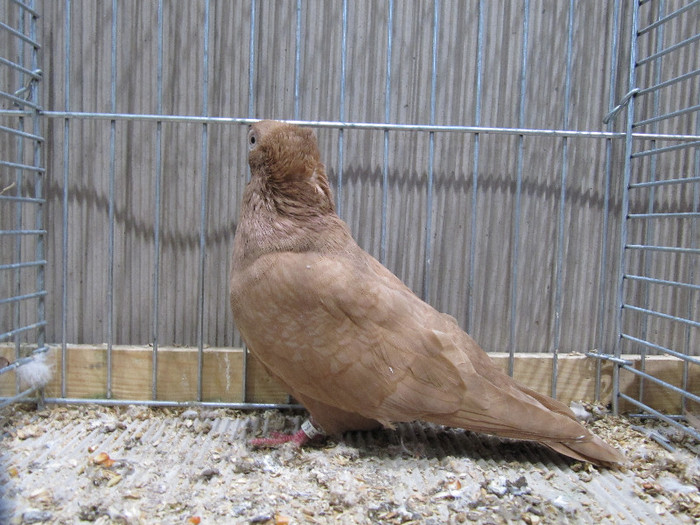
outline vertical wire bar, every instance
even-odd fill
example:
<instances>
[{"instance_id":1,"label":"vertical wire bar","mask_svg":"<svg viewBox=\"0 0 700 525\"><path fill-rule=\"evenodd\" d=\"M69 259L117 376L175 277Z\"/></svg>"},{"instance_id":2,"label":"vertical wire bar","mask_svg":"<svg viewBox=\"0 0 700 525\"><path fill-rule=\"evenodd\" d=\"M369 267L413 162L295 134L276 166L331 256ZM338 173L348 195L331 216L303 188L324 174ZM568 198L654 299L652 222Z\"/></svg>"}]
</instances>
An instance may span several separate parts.
<instances>
[{"instance_id":1,"label":"vertical wire bar","mask_svg":"<svg viewBox=\"0 0 700 525\"><path fill-rule=\"evenodd\" d=\"M204 340L205 280L206 244L206 224L208 212L208 123L202 122L201 139L201 165L202 177L201 184L199 258L198 277L198 320L197 325L198 359L197 400L201 402L203 398L203 362ZM202 115L206 118L209 114L208 105L209 83L209 54L210 12L210 0L206 0L204 6L203 66Z\"/></svg>"},{"instance_id":2,"label":"vertical wire bar","mask_svg":"<svg viewBox=\"0 0 700 525\"><path fill-rule=\"evenodd\" d=\"M152 337L153 344L152 361L153 368L152 379L152 399L157 400L158 353L159 333L159 303L160 281L160 256L161 226L162 158L162 121L157 121L156 126L155 194L154 229L154 265ZM163 0L159 0L158 4L157 25L157 69L156 73L157 83L157 106L156 111L158 115L162 114L163 61Z\"/></svg>"},{"instance_id":3,"label":"vertical wire bar","mask_svg":"<svg viewBox=\"0 0 700 525\"><path fill-rule=\"evenodd\" d=\"M605 139L605 178L603 212L603 226L601 244L599 283L598 335L597 348L603 349L604 326L606 315L605 309L607 285L608 236L609 217L610 213L609 205L611 190L612 158L612 149L613 139ZM615 0L613 8L611 60L609 85L608 108L614 107L616 102L616 95L619 43L620 0ZM602 360L597 359L595 377L595 401L600 402L601 386ZM607 123L607 131L613 131L613 121Z\"/></svg>"},{"instance_id":4,"label":"vertical wire bar","mask_svg":"<svg viewBox=\"0 0 700 525\"><path fill-rule=\"evenodd\" d=\"M255 94L254 90L255 84L255 42L256 0L251 0L249 50L249 63L248 106L248 115L250 119L254 116L255 106ZM241 398L243 403L247 402L249 359L249 352L246 344L243 342L242 387L242 394ZM249 167L246 171L246 182L250 181L251 175Z\"/></svg>"},{"instance_id":5,"label":"vertical wire bar","mask_svg":"<svg viewBox=\"0 0 700 525\"><path fill-rule=\"evenodd\" d=\"M296 7L295 47L295 59L294 82L294 87L293 91L294 97L293 116L296 121L299 117L299 94L300 72L300 60L301 38L301 4L302 0L297 0ZM292 402L292 397L289 393L287 396L287 402L291 404Z\"/></svg>"},{"instance_id":6,"label":"vertical wire bar","mask_svg":"<svg viewBox=\"0 0 700 525\"><path fill-rule=\"evenodd\" d=\"M430 297L430 288L432 257L431 248L433 203L434 167L435 134L432 130L429 134L429 158L426 206L427 210L426 219L426 233L424 251L423 300L429 301ZM434 0L434 10L432 44L430 111L430 124L434 126L436 117L436 94L438 33L439 29L439 0Z\"/></svg>"},{"instance_id":7,"label":"vertical wire bar","mask_svg":"<svg viewBox=\"0 0 700 525\"><path fill-rule=\"evenodd\" d=\"M251 0L250 4L251 8L250 19L249 57L249 73L248 96L248 117L253 118L255 114L255 45L256 33L255 29L256 11L256 0ZM248 181L250 178L250 173L248 170Z\"/></svg>"},{"instance_id":8,"label":"vertical wire bar","mask_svg":"<svg viewBox=\"0 0 700 525\"><path fill-rule=\"evenodd\" d=\"M295 48L295 59L294 82L294 87L293 91L294 95L294 101L293 116L295 120L299 120L299 97L300 71L301 49L301 16L302 0L297 0L296 7ZM292 396L288 394L287 398L287 402L291 404L293 400Z\"/></svg>"},{"instance_id":9,"label":"vertical wire bar","mask_svg":"<svg viewBox=\"0 0 700 525\"><path fill-rule=\"evenodd\" d=\"M42 294L38 299L37 310L37 320L40 324L37 337L37 348L45 347L45 298ZM30 18L30 36L33 41L37 41L37 17L35 9L35 0L30 0L30 7L31 11L27 14ZM35 184L35 198L42 201L44 192L43 186L44 182L44 173L38 170L34 174ZM45 291L46 287L45 278L45 265L39 264L36 269L37 290ZM37 242L35 255L37 261L45 260L45 234L37 236ZM44 229L44 222L45 206L43 202L38 202L36 213L36 229L40 231ZM42 145L40 141L35 141L33 163L36 168L41 166ZM37 108L39 106L39 81L32 81L31 98ZM32 71L36 71L38 67L38 46L32 46L30 61ZM40 113L36 110L33 114L33 134L40 136ZM44 393L44 388L41 388L39 393L40 397L40 404L43 405Z\"/></svg>"},{"instance_id":10,"label":"vertical wire bar","mask_svg":"<svg viewBox=\"0 0 700 525\"><path fill-rule=\"evenodd\" d=\"M552 353L552 378L551 397L556 399L558 376L558 355L561 342L561 324L562 302L564 248L565 240L565 221L569 152L569 141L565 136L562 140L562 155L561 184L557 234L556 274L555 295L554 342ZM568 129L569 125L573 39L573 33L575 14L574 0L570 0L568 16L564 100L563 129Z\"/></svg>"},{"instance_id":11,"label":"vertical wire bar","mask_svg":"<svg viewBox=\"0 0 700 525\"><path fill-rule=\"evenodd\" d=\"M300 95L299 91L300 83L300 71L301 49L301 20L302 0L297 0L296 9L295 45L295 62L294 85L294 108L293 110L294 120L299 120L299 101Z\"/></svg>"},{"instance_id":12,"label":"vertical wire bar","mask_svg":"<svg viewBox=\"0 0 700 525\"><path fill-rule=\"evenodd\" d=\"M381 226L380 241L380 260L382 264L386 265L387 261L387 213L388 191L388 168L389 146L389 131L385 129L384 134L383 167L382 174ZM387 22L387 53L386 70L385 93L385 123L389 123L391 112L391 77L393 16L394 4L393 0L389 0Z\"/></svg>"},{"instance_id":13,"label":"vertical wire bar","mask_svg":"<svg viewBox=\"0 0 700 525\"><path fill-rule=\"evenodd\" d=\"M19 199L16 204L15 217L16 231L23 231L23 203ZM15 181L16 179L16 196L21 198L24 184L24 169L20 167L16 169ZM24 159L24 138L18 135L17 139L17 164L22 166ZM20 296L22 288L22 271L18 267L14 272L15 281L14 285L15 289L15 296ZM18 234L15 238L15 260L19 263L22 259L22 236ZM17 63L24 68L24 44L21 39L17 39ZM14 304L14 328L21 327L21 305L19 301ZM21 359L21 349L22 333L17 333L14 338L15 348L15 360ZM17 27L19 34L25 34L24 21L24 13L20 10L18 16ZM20 116L18 120L18 129L24 132L24 117ZM19 86L20 90L24 85L24 73L20 71L19 76ZM18 374L16 377L16 394L21 393L21 387Z\"/></svg>"},{"instance_id":14,"label":"vertical wire bar","mask_svg":"<svg viewBox=\"0 0 700 525\"><path fill-rule=\"evenodd\" d=\"M478 215L477 211L478 199L478 182L480 147L480 134L475 132L474 137L473 170L473 180L471 204L471 234L469 251L468 300L468 309L467 332L471 334L474 328L474 306L475 258ZM483 55L484 0L479 0L478 8L476 74L475 115L475 126L481 126Z\"/></svg>"},{"instance_id":15,"label":"vertical wire bar","mask_svg":"<svg viewBox=\"0 0 700 525\"><path fill-rule=\"evenodd\" d=\"M625 162L623 172L623 193L622 198L618 271L617 292L618 297L616 322L617 336L615 347L615 357L619 360L622 353L622 347L624 290L626 267L627 219L629 212L629 190L633 149L633 139L632 132L634 120L635 98L634 96L629 99L627 107L627 113L625 147ZM637 1L633 2L632 24L630 35L630 49L628 87L630 91L636 84L637 36L639 20L639 5ZM613 414L618 416L619 408L620 383L619 385L620 369L619 364L613 363L612 402Z\"/></svg>"},{"instance_id":16,"label":"vertical wire bar","mask_svg":"<svg viewBox=\"0 0 700 525\"><path fill-rule=\"evenodd\" d=\"M110 123L109 154L109 172L108 237L108 268L107 291L107 390L106 395L107 399L112 399L112 357L114 313L114 226L115 192L115 159L116 121L112 119ZM113 0L112 5L111 46L110 107L112 113L116 112L117 53L117 0Z\"/></svg>"},{"instance_id":17,"label":"vertical wire bar","mask_svg":"<svg viewBox=\"0 0 700 525\"><path fill-rule=\"evenodd\" d=\"M61 323L61 397L66 398L67 394L66 390L67 366L67 322L68 302L67 298L68 268L68 223L70 148L70 118L64 118L63 166L62 225L62 251L61 300L62 304ZM67 113L71 111L70 102L70 90L71 22L71 0L65 0L65 11L64 76L64 106Z\"/></svg>"},{"instance_id":18,"label":"vertical wire bar","mask_svg":"<svg viewBox=\"0 0 700 525\"><path fill-rule=\"evenodd\" d=\"M509 348L508 373L512 378L514 369L514 358L516 334L517 294L518 290L517 283L519 248L521 199L522 187L524 136L519 134L517 150L516 187L516 200L514 214L513 253L513 258L511 266L511 290ZM523 128L525 117L525 100L527 80L527 54L529 26L530 6L529 0L524 0L523 29L521 63L519 103L518 128Z\"/></svg>"},{"instance_id":19,"label":"vertical wire bar","mask_svg":"<svg viewBox=\"0 0 700 525\"><path fill-rule=\"evenodd\" d=\"M645 245L652 245L656 228L655 221L646 219ZM661 68L663 56L660 56L653 61L653 85L659 84L661 80ZM655 182L657 178L658 155L650 155L649 182ZM652 253L643 252L644 269L643 274L648 277L651 273L652 259L656 256ZM664 26L660 25L656 31L656 53L663 49L664 31ZM647 207L647 213L653 213L656 193L656 186L650 186ZM650 283L646 282L642 284L644 289L642 301L643 307L648 309L649 305L651 289ZM640 348L640 370L646 373L646 358L649 350L643 344ZM647 341L648 333L649 316L643 316L641 322L641 338ZM659 115L660 97L660 91L656 90L653 94L653 116ZM638 399L643 402L646 383L644 376L639 376ZM665 0L661 0L656 4L657 12L656 20L660 20L664 16L665 8ZM659 125L658 121L651 124L651 133L657 133ZM650 149L655 149L657 141L652 139Z\"/></svg>"},{"instance_id":20,"label":"vertical wire bar","mask_svg":"<svg viewBox=\"0 0 700 525\"><path fill-rule=\"evenodd\" d=\"M690 248L697 248L698 226L699 222L697 217L692 217L690 226L691 242ZM693 185L693 212L700 212L700 183L696 182ZM684 360L682 378L682 388L687 391L689 390L689 364L687 360ZM691 337L692 329L690 326L686 326L684 355L691 355ZM688 283L694 283L697 264L697 259L694 257L690 257L689 274ZM694 156L694 177L700 177L700 148L696 148ZM695 292L689 290L688 297L687 318L691 319L693 315L693 298L696 297ZM687 401L684 395L681 398L681 414L686 414L687 410ZM695 134L700 136L700 116L696 118Z\"/></svg>"},{"instance_id":21,"label":"vertical wire bar","mask_svg":"<svg viewBox=\"0 0 700 525\"><path fill-rule=\"evenodd\" d=\"M339 118L340 122L345 122L345 100L346 78L347 40L347 14L348 0L343 0L342 11L342 26L341 49L340 97L339 106ZM339 217L343 218L342 207L343 177L344 131L344 127L339 129L338 142L338 161L337 180L336 203L336 209Z\"/></svg>"}]
</instances>

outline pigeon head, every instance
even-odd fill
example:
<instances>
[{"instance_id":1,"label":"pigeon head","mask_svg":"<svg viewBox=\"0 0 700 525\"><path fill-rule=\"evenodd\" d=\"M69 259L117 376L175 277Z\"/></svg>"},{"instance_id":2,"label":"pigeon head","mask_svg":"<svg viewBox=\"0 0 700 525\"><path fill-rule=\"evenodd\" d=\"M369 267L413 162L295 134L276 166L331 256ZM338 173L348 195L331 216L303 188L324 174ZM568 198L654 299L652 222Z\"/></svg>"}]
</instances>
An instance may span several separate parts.
<instances>
[{"instance_id":1,"label":"pigeon head","mask_svg":"<svg viewBox=\"0 0 700 525\"><path fill-rule=\"evenodd\" d=\"M326 212L334 210L332 196L324 166L321 161L316 138L312 130L278 121L264 120L250 126L248 137L248 161L253 177L260 177L261 186L276 204L280 212L298 210L305 208L309 211Z\"/></svg>"}]
</instances>

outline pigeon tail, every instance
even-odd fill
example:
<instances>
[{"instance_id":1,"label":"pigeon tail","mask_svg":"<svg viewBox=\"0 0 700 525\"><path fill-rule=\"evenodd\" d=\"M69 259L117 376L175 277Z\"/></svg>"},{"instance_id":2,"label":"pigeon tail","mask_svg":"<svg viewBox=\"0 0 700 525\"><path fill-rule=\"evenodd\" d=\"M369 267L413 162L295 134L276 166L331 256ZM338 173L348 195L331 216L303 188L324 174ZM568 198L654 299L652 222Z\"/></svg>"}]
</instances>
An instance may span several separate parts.
<instances>
[{"instance_id":1,"label":"pigeon tail","mask_svg":"<svg viewBox=\"0 0 700 525\"><path fill-rule=\"evenodd\" d=\"M593 434L590 434L585 440L578 442L553 442L543 441L542 443L559 453L581 461L586 461L594 464L608 466L612 464L620 464L626 461L624 456L617 450Z\"/></svg>"}]
</instances>

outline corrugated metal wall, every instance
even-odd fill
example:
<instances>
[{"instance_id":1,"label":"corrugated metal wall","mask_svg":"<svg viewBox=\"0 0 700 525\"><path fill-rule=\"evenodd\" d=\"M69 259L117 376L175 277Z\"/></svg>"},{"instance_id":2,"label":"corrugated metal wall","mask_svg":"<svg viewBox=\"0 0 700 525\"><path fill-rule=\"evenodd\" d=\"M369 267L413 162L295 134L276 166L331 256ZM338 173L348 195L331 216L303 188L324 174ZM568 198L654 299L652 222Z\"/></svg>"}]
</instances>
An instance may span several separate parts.
<instances>
[{"instance_id":1,"label":"corrugated metal wall","mask_svg":"<svg viewBox=\"0 0 700 525\"><path fill-rule=\"evenodd\" d=\"M160 18L157 2L152 2L112 2L72 1L69 19L63 2L43 2L43 107L50 111L267 118L403 124L428 124L552 130L621 131L622 121L606 127L602 119L626 91L627 2L621 2L618 27L614 2L488 2L449 0L414 2L361 1L344 3L320 1L287 2L211 1L207 18L204 2L166 1ZM434 306L455 316L488 351L578 351L614 347L617 268L623 141L615 138L498 132L435 132L330 128L317 130L322 153L339 199L339 208L359 242ZM47 341L104 342L145 344L157 337L160 344L195 345L198 339L201 206L206 203L202 342L214 346L240 345L228 307L228 262L246 171L245 125L171 121L74 117L48 119L46 137L48 258ZM109 294L110 206L114 215L113 298ZM433 184L429 186L431 139L434 147ZM561 288L557 289L557 254L562 257ZM683 235L671 225L662 235ZM693 88L677 96L698 98ZM114 174L113 201L110 197L110 174ZM685 58L698 68L698 55Z\"/></svg>"}]
</instances>

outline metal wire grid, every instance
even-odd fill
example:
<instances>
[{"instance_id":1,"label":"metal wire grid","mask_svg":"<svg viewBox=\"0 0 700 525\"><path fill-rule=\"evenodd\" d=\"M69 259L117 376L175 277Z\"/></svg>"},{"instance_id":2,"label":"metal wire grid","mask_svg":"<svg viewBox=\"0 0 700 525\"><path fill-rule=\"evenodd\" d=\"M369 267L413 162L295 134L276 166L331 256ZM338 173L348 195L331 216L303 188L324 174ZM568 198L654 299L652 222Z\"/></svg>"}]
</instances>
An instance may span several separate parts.
<instances>
[{"instance_id":1,"label":"metal wire grid","mask_svg":"<svg viewBox=\"0 0 700 525\"><path fill-rule=\"evenodd\" d=\"M110 113L73 111L70 105L71 1L65 0L65 98L63 110L50 109L42 112L44 117L64 120L64 167L63 224L67 225L69 164L71 152L70 129L71 121L91 119L108 122L110 127L108 296L107 317L107 398L102 400L66 398L66 351L67 269L65 264L69 231L64 226L62 244L64 265L61 292L64 316L62 320L62 389L60 397L46 400L52 402L99 402L109 404L132 404L171 405L179 403L157 399L157 381L159 337L157 320L159 311L161 219L162 165L162 124L174 122L196 124L201 127L201 156L200 249L198 312L198 371L197 402L204 405L237 407L274 406L248 403L246 397L247 361L244 361L242 403L207 403L202 401L202 359L205 343L202 329L204 306L205 219L208 209L206 197L208 181L208 138L211 125L246 125L255 121L256 97L254 82L257 61L255 41L258 29L256 0L251 0L248 99L248 116L234 118L210 115L208 105L208 84L210 24L210 1L204 1L201 112L196 115L162 115L163 71L163 1L158 1L156 86L158 103L155 114L116 113L116 88L118 35L116 26L117 0L112 1ZM523 4L521 72L518 105L519 109L517 127L486 127L482 125L482 93L485 1L479 1L479 17L477 41L477 81L474 95L475 117L473 125L435 125L437 38L444 21L440 20L439 0L435 0L432 21L430 119L428 123L400 124L390 122L392 95L392 36L394 1L389 0L387 7L385 122L346 122L345 98L348 16L348 1L343 0L340 72L340 96L337 121L299 121L300 56L302 0L297 0L293 120L302 125L338 129L338 185L336 194L338 211L342 216L344 129L383 130L384 148L382 179L381 238L379 258L385 263L387 254L387 190L389 183L389 136L396 131L422 132L429 134L429 153L427 207L433 208L433 171L435 134L456 132L471 134L474 140L472 202L476 204L480 161L480 138L484 135L508 135L517 137L517 161L514 236L519 236L523 174L523 138L531 136L548 136L562 141L561 191L557 219L556 287L554 313L556 322L551 394L556 396L558 374L557 355L561 331L563 246L567 172L570 138L587 138L600 140L606 150L604 225L602 236L606 237L610 211L611 181L615 174L612 146L614 141L666 140L675 142L674 150L694 147L698 132L680 134L675 131L661 133L654 127L630 126L627 132L616 132L610 120L605 131L582 131L570 129L572 43L575 24L574 0L570 0L567 30L565 101L564 116L559 129L535 129L526 127L525 116L526 79L533 71L526 52L529 35L530 1ZM154 234L155 242L152 358L153 362L152 401L112 399L112 356L114 307L112 299L114 288L114 223L115 131L116 121L135 121L156 122ZM609 36L612 48L609 105L613 108L618 67L617 58L620 44L621 6L619 0L614 2L612 32ZM428 212L426 225L423 296L427 297L430 291L432 214ZM611 284L606 281L606 269L610 258L605 237L602 244L599 286L602 291ZM511 264L511 286L513 293L518 287L517 277L520 261L516 242ZM509 329L511 342L515 340L516 294L511 293L511 323ZM469 288L474 281L475 234L467 257L470 262ZM509 372L513 370L515 344L510 344ZM673 16L691 12L698 2L693 2ZM465 298L469 303L469 320L473 319L474 297ZM676 81L681 82L697 75L697 71L681 75ZM473 204L471 222L473 232L477 223L476 208ZM602 333L605 309L601 307L598 334ZM659 17L659 24L648 31L664 26L664 19ZM600 392L600 366L597 378L597 391ZM621 346L615 350L616 357L622 354ZM696 160L696 177L686 182L698 181ZM595 354L599 357L616 358L603 354ZM624 199L629 205L629 191ZM628 178L631 167L625 170Z\"/></svg>"},{"instance_id":2,"label":"metal wire grid","mask_svg":"<svg viewBox=\"0 0 700 525\"><path fill-rule=\"evenodd\" d=\"M208 46L210 35L210 2L205 0L204 7L201 110L199 115L162 115L163 41L163 1L158 2L157 37L157 114L116 113L116 57L118 42L115 18L120 4L113 0L111 51L112 58L111 103L112 111L108 113L72 111L70 105L70 51L71 1L65 0L66 24L65 102L63 111L47 110L42 113L49 118L64 119L64 188L68 188L70 150L69 127L73 119L107 120L110 124L109 246L107 336L107 399L88 401L110 404L128 404L173 405L177 402L157 400L157 379L159 338L157 322L159 309L158 292L160 285L160 237L162 169L162 124L175 122L201 125L202 174L202 192L200 230L200 253L198 310L199 314L198 347L199 354L197 402L206 405L238 408L282 405L264 405L247 402L247 353L244 354L243 403L207 403L202 401L202 359L205 342L202 336L202 314L204 310L204 259L206 255L204 222L207 212L206 192L208 155L207 142L209 125L246 125L255 122L256 95L254 85L257 63L256 59L257 1L251 0L249 73L248 94L249 100L248 117L229 117L211 116L208 112ZM523 175L523 141L525 137L542 136L560 138L563 144L562 185L558 218L558 239L555 312L556 328L551 395L556 396L558 374L557 361L562 303L562 277L568 146L569 138L591 138L605 141L607 153L605 215L609 214L608 201L612 171L611 140L622 140L626 134L612 131L612 125L605 131L571 130L569 123L571 83L572 45L575 22L575 0L570 0L567 27L565 113L560 129L536 129L525 127L526 83L531 70L527 55L530 19L530 1L524 1L521 63L522 69L519 92L517 128L481 126L481 112L484 36L483 17L486 1L480 0L477 45L477 84L475 96L476 119L473 125L435 125L435 117L440 0L434 0L432 22L430 121L426 124L399 124L391 122L393 44L392 35L395 1L387 2L386 82L385 87L385 122L345 122L345 97L348 15L348 1L343 0L342 17L339 112L337 121L299 120L299 97L302 0L296 0L295 37L294 112L291 122L312 127L338 129L338 169L337 210L342 217L344 129L383 130L383 151L380 262L387 263L387 201L389 182L389 137L392 132L401 131L423 132L429 135L427 206L432 211L434 182L433 171L436 133L468 133L474 135L475 145L473 160L474 174L479 172L479 137L486 134L509 135L518 137L515 237L519 237ZM154 228L155 242L152 358L153 362L152 401L112 399L113 302L114 186L115 168L114 131L117 120L156 122L156 150ZM516 244L510 272L512 278L509 373L513 373L515 353L517 275L520 262ZM427 215L422 296L427 297L430 285L432 224L430 211ZM62 342L62 396L46 401L80 403L87 400L66 397L66 340L64 335ZM615 1L612 39L614 51L618 50L620 2ZM469 255L471 271L469 289L473 288L475 247L473 234ZM66 264L64 264L62 295L64 313L66 309ZM65 262L69 231L63 227L63 250ZM477 200L478 182L475 175L472 196L473 203ZM685 136L664 134L668 140L688 140ZM471 229L477 226L476 206L473 206ZM608 254L603 250L601 257L604 275ZM615 74L611 76L610 93L614 93ZM68 195L64 194L64 214L67 214ZM470 313L474 308L474 297L468 299ZM601 290L607 285L603 276L600 283ZM613 71L618 64L613 60Z\"/></svg>"},{"instance_id":3,"label":"metal wire grid","mask_svg":"<svg viewBox=\"0 0 700 525\"><path fill-rule=\"evenodd\" d=\"M649 414L656 416L700 440L700 432L684 422L690 403L700 403L700 396L690 391L688 372L690 367L700 365L700 359L690 354L700 341L698 263L700 252L700 130L699 105L676 107L662 104L672 96L669 90L699 76L700 70L672 71L664 67L666 59L682 52L699 53L700 33L679 36L664 34L665 25L679 17L693 17L697 21L700 14L700 0L667 13L665 4L640 1L634 4L629 77L630 90L625 102L628 106L622 225L618 323L619 339L614 355L595 355L616 362L613 397L616 412L621 399ZM650 355L671 355L683 361L682 385L675 385L646 372L646 358ZM682 414L664 415L649 406L645 389L650 382L681 396ZM686 142L668 145L656 140L643 141L634 135L639 129L657 133L661 124L675 128L687 126L694 137ZM668 294L685 293L687 298L685 311L669 312L660 300L650 298L652 287L666 289ZM639 390L636 397L620 391L619 375L623 372L639 376ZM679 328L685 332L683 348L673 348L663 342L665 333ZM664 235L664 222L678 221L687 235L674 238ZM676 275L659 277L659 261L662 257L672 261L679 269ZM623 353L641 353L641 368L636 368L622 358ZM630 201L641 193L646 205L645 210L631 210ZM685 208L682 200L663 199L665 191L687 196ZM674 162L680 172L667 171L670 162ZM664 208L664 202L676 203L679 208ZM643 319L641 324L626 322L635 317ZM650 19L654 20L643 27L641 20Z\"/></svg>"},{"instance_id":4,"label":"metal wire grid","mask_svg":"<svg viewBox=\"0 0 700 525\"><path fill-rule=\"evenodd\" d=\"M42 73L38 66L39 44L37 38L37 13L33 0L26 3L14 0L6 8L7 21L0 23L0 30L5 41L15 49L7 49L6 55L0 58L3 83L0 98L2 102L0 131L2 143L0 165L3 176L0 180L0 205L11 208L15 223L0 225L0 240L2 247L0 258L0 275L10 295L0 298L0 313L3 319L11 319L11 326L0 327L0 342L11 341L15 347L15 359L13 363L0 369L0 375L28 364L46 351L44 328L46 324L44 313L44 298L46 294L44 279L45 264L43 208L45 201L43 194L44 171L41 155L43 139L40 123L39 87ZM36 387L24 388L17 382L17 395L0 401L0 407L27 397L36 392ZM33 287L30 291L23 288L27 281L22 277L29 273L33 274ZM29 342L34 349L29 356L22 356L21 346Z\"/></svg>"}]
</instances>

